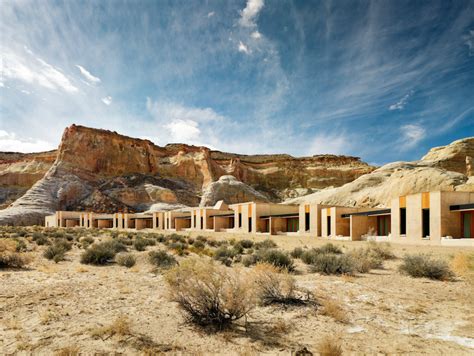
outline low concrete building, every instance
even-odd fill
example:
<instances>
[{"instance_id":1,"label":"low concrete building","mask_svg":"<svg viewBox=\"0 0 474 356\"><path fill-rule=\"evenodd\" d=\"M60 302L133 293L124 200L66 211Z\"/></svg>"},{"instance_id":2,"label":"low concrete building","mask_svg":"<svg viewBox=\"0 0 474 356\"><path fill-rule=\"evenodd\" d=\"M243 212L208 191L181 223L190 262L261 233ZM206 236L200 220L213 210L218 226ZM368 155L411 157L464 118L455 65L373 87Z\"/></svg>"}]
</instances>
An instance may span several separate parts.
<instances>
[{"instance_id":1,"label":"low concrete building","mask_svg":"<svg viewBox=\"0 0 474 356\"><path fill-rule=\"evenodd\" d=\"M418 243L422 242L431 244L452 245L465 245L474 246L474 192L443 192L439 191L414 194L400 197L392 200L391 212L392 240L395 242L414 243Z\"/></svg>"},{"instance_id":2,"label":"low concrete building","mask_svg":"<svg viewBox=\"0 0 474 356\"><path fill-rule=\"evenodd\" d=\"M323 209L326 209L331 207L330 205L326 205L315 203L304 203L299 205L299 234L304 235L310 235L316 237L322 237L321 213Z\"/></svg>"},{"instance_id":3,"label":"low concrete building","mask_svg":"<svg viewBox=\"0 0 474 356\"><path fill-rule=\"evenodd\" d=\"M391 209L372 209L364 211L360 211L353 213L342 214L342 218L349 220L350 231L349 236L351 241L357 241L366 239L369 240L383 241L384 240L388 241L391 233L391 221L390 217L391 213Z\"/></svg>"},{"instance_id":4,"label":"low concrete building","mask_svg":"<svg viewBox=\"0 0 474 356\"><path fill-rule=\"evenodd\" d=\"M69 228L81 226L81 215L84 213L72 211L58 211L53 214L45 217L45 227L65 227Z\"/></svg>"},{"instance_id":5,"label":"low concrete building","mask_svg":"<svg viewBox=\"0 0 474 356\"><path fill-rule=\"evenodd\" d=\"M165 230L170 231L189 231L191 228L191 214L189 208L182 208L179 209L168 211L164 213Z\"/></svg>"},{"instance_id":6,"label":"low concrete building","mask_svg":"<svg viewBox=\"0 0 474 356\"><path fill-rule=\"evenodd\" d=\"M233 204L229 206L234 212L234 217L235 225L231 232L246 233L278 234L293 233L299 232L299 205L293 205L269 203L248 202L244 203Z\"/></svg>"},{"instance_id":7,"label":"low concrete building","mask_svg":"<svg viewBox=\"0 0 474 356\"><path fill-rule=\"evenodd\" d=\"M348 207L338 207L334 207L326 208L321 210L321 236L325 238L330 238L344 240L350 240L350 220L343 217L343 215L357 212L360 210L358 208Z\"/></svg>"},{"instance_id":8,"label":"low concrete building","mask_svg":"<svg viewBox=\"0 0 474 356\"><path fill-rule=\"evenodd\" d=\"M190 209L191 219L191 225L190 230L195 231L226 231L234 227L234 213L224 201L218 201L213 207L196 207Z\"/></svg>"}]
</instances>

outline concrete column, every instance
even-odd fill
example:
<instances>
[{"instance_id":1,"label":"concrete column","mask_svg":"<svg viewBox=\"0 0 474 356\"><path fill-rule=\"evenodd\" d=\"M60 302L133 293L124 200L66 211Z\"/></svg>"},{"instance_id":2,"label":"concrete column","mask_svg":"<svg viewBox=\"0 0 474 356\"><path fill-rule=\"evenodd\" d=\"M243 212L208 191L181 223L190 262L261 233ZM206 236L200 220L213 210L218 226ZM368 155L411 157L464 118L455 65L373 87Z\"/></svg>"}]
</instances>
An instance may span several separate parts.
<instances>
[{"instance_id":1,"label":"concrete column","mask_svg":"<svg viewBox=\"0 0 474 356\"><path fill-rule=\"evenodd\" d=\"M304 234L306 233L305 218L305 213L306 205L308 204L303 203L299 205L299 232L300 234Z\"/></svg>"}]
</instances>

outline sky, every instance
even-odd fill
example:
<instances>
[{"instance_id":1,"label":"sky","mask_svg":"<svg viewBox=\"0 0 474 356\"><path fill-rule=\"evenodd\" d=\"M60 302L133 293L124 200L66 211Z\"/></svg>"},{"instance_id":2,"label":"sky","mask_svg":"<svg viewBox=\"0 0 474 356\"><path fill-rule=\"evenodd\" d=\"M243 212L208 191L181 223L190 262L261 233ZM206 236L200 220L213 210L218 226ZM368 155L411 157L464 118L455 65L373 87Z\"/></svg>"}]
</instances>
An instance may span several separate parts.
<instances>
[{"instance_id":1,"label":"sky","mask_svg":"<svg viewBox=\"0 0 474 356\"><path fill-rule=\"evenodd\" d=\"M0 8L0 151L34 152L57 148L65 126L76 124L115 131L129 136L149 139L159 145L180 142L243 154L284 153L300 156L330 153L358 156L373 164L419 159L432 147L447 144L457 139L474 135L474 0L307 1L255 0L231 1L163 0L105 1L49 1L1 0Z\"/></svg>"}]
</instances>

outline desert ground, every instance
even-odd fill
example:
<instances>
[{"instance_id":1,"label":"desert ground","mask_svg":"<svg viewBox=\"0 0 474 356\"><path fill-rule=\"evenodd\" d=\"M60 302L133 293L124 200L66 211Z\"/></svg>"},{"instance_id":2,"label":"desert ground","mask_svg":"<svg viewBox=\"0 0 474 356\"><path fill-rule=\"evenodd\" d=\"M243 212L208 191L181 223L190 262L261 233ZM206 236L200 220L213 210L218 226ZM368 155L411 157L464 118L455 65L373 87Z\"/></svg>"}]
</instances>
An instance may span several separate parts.
<instances>
[{"instance_id":1,"label":"desert ground","mask_svg":"<svg viewBox=\"0 0 474 356\"><path fill-rule=\"evenodd\" d=\"M173 255L179 263L189 258L210 259L219 241L240 240L265 241L270 237L229 234L213 234L207 239L213 243L200 251L195 248L177 249L160 241L160 234L145 231L139 233L73 229L48 230L46 239L40 244L44 228L2 228L0 240L14 240L31 262L20 268L0 268L0 349L2 354L68 355L87 354L215 354L238 355L264 354L273 355L304 354L391 355L395 354L470 355L474 354L474 267L474 249L392 244L389 248L396 258L383 260L383 267L352 275L326 275L314 272L298 258L294 258L295 270L289 275L296 280L297 287L311 293L313 303L259 305L231 327L218 331L192 324L177 303L170 298L170 291L165 279L166 270L155 268L148 260L149 251L164 250ZM128 268L113 262L99 266L81 263L81 256L90 244L109 239L136 238L157 240L138 252L132 243L126 247L136 258L136 264ZM398 269L405 254L426 253L451 265L457 276L449 281L416 278L400 273ZM290 252L296 247L308 249L324 246L329 241L312 237L277 236L269 238L277 243L279 249ZM70 241L72 247L58 263L43 257L44 251L58 238ZM367 242L330 241L345 252L369 246ZM216 261L223 269L251 271L255 266L245 267L236 259L227 267ZM179 233L193 242L199 234ZM94 241L86 241L85 236L92 236Z\"/></svg>"}]
</instances>

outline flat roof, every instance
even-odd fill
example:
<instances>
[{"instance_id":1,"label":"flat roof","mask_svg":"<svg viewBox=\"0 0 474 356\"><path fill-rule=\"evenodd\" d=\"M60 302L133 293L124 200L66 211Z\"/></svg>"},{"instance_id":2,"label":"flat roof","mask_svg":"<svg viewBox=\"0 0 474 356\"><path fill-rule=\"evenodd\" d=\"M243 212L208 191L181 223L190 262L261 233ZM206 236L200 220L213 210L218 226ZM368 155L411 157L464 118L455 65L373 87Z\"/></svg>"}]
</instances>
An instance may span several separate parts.
<instances>
[{"instance_id":1,"label":"flat roof","mask_svg":"<svg viewBox=\"0 0 474 356\"><path fill-rule=\"evenodd\" d=\"M391 209L382 209L380 210L376 210L364 212L358 212L352 213L342 214L342 218L348 218L351 216L366 216L387 215L391 214Z\"/></svg>"},{"instance_id":2,"label":"flat roof","mask_svg":"<svg viewBox=\"0 0 474 356\"><path fill-rule=\"evenodd\" d=\"M469 210L473 210L474 208L474 203L469 203L467 204L451 205L450 207L450 211L454 211Z\"/></svg>"},{"instance_id":3,"label":"flat roof","mask_svg":"<svg viewBox=\"0 0 474 356\"><path fill-rule=\"evenodd\" d=\"M191 220L191 216L182 216L178 217L173 217L176 219L182 219Z\"/></svg>"},{"instance_id":4,"label":"flat roof","mask_svg":"<svg viewBox=\"0 0 474 356\"><path fill-rule=\"evenodd\" d=\"M224 214L217 214L211 215L208 217L234 217L234 213L228 213Z\"/></svg>"},{"instance_id":5,"label":"flat roof","mask_svg":"<svg viewBox=\"0 0 474 356\"><path fill-rule=\"evenodd\" d=\"M259 217L263 219L273 217L279 217L286 218L299 217L299 214L297 213L290 213L286 214L273 214L262 216Z\"/></svg>"}]
</instances>

